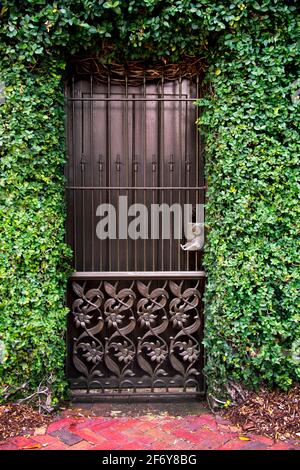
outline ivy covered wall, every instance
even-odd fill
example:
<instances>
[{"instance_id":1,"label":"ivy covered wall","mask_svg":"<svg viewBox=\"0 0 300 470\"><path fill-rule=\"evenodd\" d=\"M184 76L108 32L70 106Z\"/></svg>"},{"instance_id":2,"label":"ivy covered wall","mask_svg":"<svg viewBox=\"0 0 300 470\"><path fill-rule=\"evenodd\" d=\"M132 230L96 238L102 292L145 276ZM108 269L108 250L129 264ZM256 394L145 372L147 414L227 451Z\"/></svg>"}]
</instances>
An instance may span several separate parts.
<instances>
[{"instance_id":1,"label":"ivy covered wall","mask_svg":"<svg viewBox=\"0 0 300 470\"><path fill-rule=\"evenodd\" d=\"M299 141L299 52L296 2L287 0L241 1L134 0L124 1L79 0L51 1L35 0L19 2L4 0L0 8L0 80L4 93L0 100L0 218L1 241L0 262L0 376L2 397L25 384L20 393L26 394L36 388L41 381L51 384L54 400L61 397L65 388L64 372L65 290L67 277L71 270L68 247L64 245L64 101L63 97L65 70L69 54L85 51L98 55L102 61L138 59L176 61L187 54L204 57L210 65L206 78L210 91L201 101L200 131L206 139L206 172L208 187L206 214L208 236L205 251L205 266L207 273L205 342L207 354L206 371L210 393L222 399L234 382L254 387L264 382L286 388L300 377L299 304L299 262L297 254L299 209L297 186L300 148Z\"/></svg>"},{"instance_id":2,"label":"ivy covered wall","mask_svg":"<svg viewBox=\"0 0 300 470\"><path fill-rule=\"evenodd\" d=\"M223 36L220 43L220 52L216 58L211 76L213 90L212 96L202 101L204 112L200 123L207 127L207 143L206 172L208 183L207 223L209 232L205 260L209 280L206 293L206 335L205 342L209 357L207 368L208 377L224 385L230 380L253 386L265 382L287 388L300 377L299 254L299 163L300 150L299 131L299 103L296 90L300 88L300 81L296 81L299 70L299 46L296 42L296 20L291 16L282 21L272 22L271 18L250 22L247 28Z\"/></svg>"}]
</instances>

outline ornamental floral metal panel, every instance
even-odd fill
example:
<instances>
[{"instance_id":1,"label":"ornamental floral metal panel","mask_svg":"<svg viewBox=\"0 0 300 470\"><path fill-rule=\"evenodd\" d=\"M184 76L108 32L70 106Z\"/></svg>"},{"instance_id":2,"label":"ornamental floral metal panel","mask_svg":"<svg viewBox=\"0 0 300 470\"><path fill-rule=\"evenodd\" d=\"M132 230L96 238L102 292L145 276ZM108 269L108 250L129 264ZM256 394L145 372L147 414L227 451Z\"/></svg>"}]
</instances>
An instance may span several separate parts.
<instances>
[{"instance_id":1,"label":"ornamental floral metal panel","mask_svg":"<svg viewBox=\"0 0 300 470\"><path fill-rule=\"evenodd\" d=\"M202 303L203 279L195 280L170 280L166 279L154 280L127 280L115 281L81 280L71 281L70 303L72 312L69 318L69 364L68 374L74 389L83 389L93 393L97 390L103 393L111 391L155 393L176 392L199 394L205 392L202 374L203 363L202 330L203 323L202 312Z\"/></svg>"}]
</instances>

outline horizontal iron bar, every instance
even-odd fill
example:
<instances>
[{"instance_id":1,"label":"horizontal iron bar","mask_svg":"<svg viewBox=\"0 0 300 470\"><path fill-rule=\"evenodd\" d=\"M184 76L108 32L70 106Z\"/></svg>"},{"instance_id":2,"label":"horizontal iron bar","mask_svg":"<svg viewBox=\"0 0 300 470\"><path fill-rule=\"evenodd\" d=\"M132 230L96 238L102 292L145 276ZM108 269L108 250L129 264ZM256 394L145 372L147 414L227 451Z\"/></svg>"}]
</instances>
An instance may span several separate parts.
<instances>
[{"instance_id":1,"label":"horizontal iron bar","mask_svg":"<svg viewBox=\"0 0 300 470\"><path fill-rule=\"evenodd\" d=\"M71 279L93 280L124 279L197 279L206 277L205 271L120 271L96 272L89 271L83 272L77 271L71 274Z\"/></svg>"},{"instance_id":2,"label":"horizontal iron bar","mask_svg":"<svg viewBox=\"0 0 300 470\"><path fill-rule=\"evenodd\" d=\"M112 101L122 101L126 102L131 101L129 102L136 101L147 101L151 102L155 101L188 102L193 102L197 101L198 98L166 98L168 97L160 98L147 98L143 97L137 98L129 98L131 97L125 98L118 97L104 98L93 98L83 97L81 98L67 98L68 103L69 102L74 102L79 101L77 102L88 101L105 101L103 102Z\"/></svg>"},{"instance_id":3,"label":"horizontal iron bar","mask_svg":"<svg viewBox=\"0 0 300 470\"><path fill-rule=\"evenodd\" d=\"M192 190L204 190L208 188L206 186L194 187L190 186L186 187L166 186L165 187L143 186L133 186L129 187L121 186L112 186L108 187L96 186L66 186L66 189L73 190L185 190L183 191Z\"/></svg>"},{"instance_id":4,"label":"horizontal iron bar","mask_svg":"<svg viewBox=\"0 0 300 470\"><path fill-rule=\"evenodd\" d=\"M117 391L113 393L111 392L93 392L80 393L81 389L77 392L76 390L72 389L70 391L70 397L73 402L83 402L87 403L92 402L111 401L109 400L117 401L121 401L125 400L132 401L129 399L135 400L142 400L142 401L146 400L148 404L150 400L169 401L173 399L177 401L184 401L193 399L198 400L204 399L206 394L205 391L185 392L174 392L170 391L152 392L148 393L135 391L135 392L128 393L121 391L122 392Z\"/></svg>"}]
</instances>

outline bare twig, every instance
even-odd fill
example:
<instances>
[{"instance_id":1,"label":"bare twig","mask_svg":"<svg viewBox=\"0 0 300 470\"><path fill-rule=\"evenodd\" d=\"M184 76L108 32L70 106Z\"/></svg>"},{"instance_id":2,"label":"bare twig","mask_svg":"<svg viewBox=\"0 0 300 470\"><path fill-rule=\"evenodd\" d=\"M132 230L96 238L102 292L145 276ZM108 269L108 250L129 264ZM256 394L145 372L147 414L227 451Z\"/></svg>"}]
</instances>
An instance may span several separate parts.
<instances>
[{"instance_id":1,"label":"bare twig","mask_svg":"<svg viewBox=\"0 0 300 470\"><path fill-rule=\"evenodd\" d=\"M22 398L17 401L18 404L27 403L32 403L37 405L40 413L44 411L48 413L54 410L51 404L51 398L52 394L51 389L51 385L54 381L52 373L49 377L43 379L40 383L35 391L26 397Z\"/></svg>"}]
</instances>

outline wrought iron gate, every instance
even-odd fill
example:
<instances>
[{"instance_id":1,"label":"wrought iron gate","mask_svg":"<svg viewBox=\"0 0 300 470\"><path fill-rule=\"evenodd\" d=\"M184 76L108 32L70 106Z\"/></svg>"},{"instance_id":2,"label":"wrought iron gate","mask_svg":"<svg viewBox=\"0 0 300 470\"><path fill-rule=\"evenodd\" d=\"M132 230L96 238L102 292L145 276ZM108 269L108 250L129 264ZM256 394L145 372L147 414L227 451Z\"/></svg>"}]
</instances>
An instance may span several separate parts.
<instances>
[{"instance_id":1,"label":"wrought iron gate","mask_svg":"<svg viewBox=\"0 0 300 470\"><path fill-rule=\"evenodd\" d=\"M138 84L127 75L121 80L109 74L100 78L73 76L68 87L67 102L68 163L66 168L68 216L67 225L67 241L73 247L75 271L69 282L68 301L71 310L68 322L68 354L67 371L74 397L95 397L118 394L163 393L204 394L202 333L203 329L202 302L205 275L202 266L201 251L183 251L180 244L185 242L171 237L163 239L160 230L158 238L143 238L131 239L122 235L119 219L121 209L120 196L126 196L126 208L133 204L142 204L149 209L154 204L196 205L204 202L204 183L202 149L195 123L199 109L192 102L199 97L199 76L188 79L181 76L171 82L162 76L155 80L147 80L146 74ZM99 219L97 209L101 204L108 204L116 208L116 237L99 240L96 234ZM176 220L170 218L170 231L175 230Z\"/></svg>"}]
</instances>

